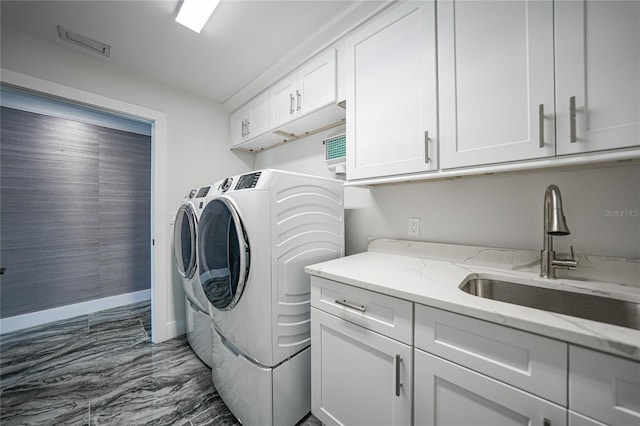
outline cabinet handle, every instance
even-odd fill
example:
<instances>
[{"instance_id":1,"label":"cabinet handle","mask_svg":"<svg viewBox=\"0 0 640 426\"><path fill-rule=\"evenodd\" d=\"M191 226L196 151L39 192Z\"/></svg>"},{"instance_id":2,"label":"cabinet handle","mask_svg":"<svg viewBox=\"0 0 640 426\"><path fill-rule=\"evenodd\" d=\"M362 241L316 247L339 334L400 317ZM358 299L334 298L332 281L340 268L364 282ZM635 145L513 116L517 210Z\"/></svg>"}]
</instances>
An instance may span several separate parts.
<instances>
[{"instance_id":1,"label":"cabinet handle","mask_svg":"<svg viewBox=\"0 0 640 426\"><path fill-rule=\"evenodd\" d=\"M294 96L291 92L290 94L290 115L293 115L294 111Z\"/></svg>"},{"instance_id":2,"label":"cabinet handle","mask_svg":"<svg viewBox=\"0 0 640 426\"><path fill-rule=\"evenodd\" d=\"M570 106L570 143L574 143L577 142L576 127L576 102L575 96L571 96L569 100Z\"/></svg>"},{"instance_id":3,"label":"cabinet handle","mask_svg":"<svg viewBox=\"0 0 640 426\"><path fill-rule=\"evenodd\" d=\"M400 366L402 359L400 355L396 353L395 360L395 374L396 378L395 389L395 393L396 397L400 397L400 390L402 386L401 380L400 377Z\"/></svg>"},{"instance_id":4,"label":"cabinet handle","mask_svg":"<svg viewBox=\"0 0 640 426\"><path fill-rule=\"evenodd\" d=\"M242 130L241 132L243 138L246 134L246 120L243 120L242 125Z\"/></svg>"},{"instance_id":5,"label":"cabinet handle","mask_svg":"<svg viewBox=\"0 0 640 426\"><path fill-rule=\"evenodd\" d=\"M539 107L539 146L540 148L544 148L545 144L544 137L544 104L540 104Z\"/></svg>"},{"instance_id":6,"label":"cabinet handle","mask_svg":"<svg viewBox=\"0 0 640 426\"><path fill-rule=\"evenodd\" d=\"M353 309L363 313L367 311L366 310L364 306L360 305L356 305L349 303L345 300L337 300L336 298L335 302L336 304Z\"/></svg>"},{"instance_id":7,"label":"cabinet handle","mask_svg":"<svg viewBox=\"0 0 640 426\"><path fill-rule=\"evenodd\" d=\"M551 421L549 419L545 418L544 418L543 422L543 426L551 426Z\"/></svg>"},{"instance_id":8,"label":"cabinet handle","mask_svg":"<svg viewBox=\"0 0 640 426\"><path fill-rule=\"evenodd\" d=\"M297 104L297 108L296 108L299 112L301 109L301 94L299 90L296 90Z\"/></svg>"},{"instance_id":9,"label":"cabinet handle","mask_svg":"<svg viewBox=\"0 0 640 426\"><path fill-rule=\"evenodd\" d=\"M428 133L428 131L425 131L424 135L425 151L425 163L429 163L430 162L429 149L429 143L430 139Z\"/></svg>"}]
</instances>

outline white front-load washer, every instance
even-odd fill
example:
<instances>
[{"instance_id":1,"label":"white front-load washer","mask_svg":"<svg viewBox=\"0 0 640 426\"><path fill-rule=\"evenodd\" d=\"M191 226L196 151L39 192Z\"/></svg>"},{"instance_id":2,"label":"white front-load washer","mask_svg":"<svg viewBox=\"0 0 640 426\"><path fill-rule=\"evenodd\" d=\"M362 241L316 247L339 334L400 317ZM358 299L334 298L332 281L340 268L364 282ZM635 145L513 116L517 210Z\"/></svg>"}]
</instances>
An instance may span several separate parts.
<instances>
[{"instance_id":1,"label":"white front-load washer","mask_svg":"<svg viewBox=\"0 0 640 426\"><path fill-rule=\"evenodd\" d=\"M209 302L209 312L213 322L213 382L221 397L234 415L245 425L294 425L310 412L310 277L303 271L306 265L339 257L344 255L343 181L274 170L262 170L225 179L217 184L217 193L209 197L198 223L198 263L201 284Z\"/></svg>"},{"instance_id":2,"label":"white front-load washer","mask_svg":"<svg viewBox=\"0 0 640 426\"><path fill-rule=\"evenodd\" d=\"M209 185L200 188L191 190L177 211L174 226L174 251L178 271L181 277L185 296L186 328L187 340L195 353L202 361L210 367L212 366L212 344L211 319L208 312L208 300L203 291L200 282L200 276L198 272L197 251L197 225L208 195L212 189L213 185Z\"/></svg>"}]
</instances>

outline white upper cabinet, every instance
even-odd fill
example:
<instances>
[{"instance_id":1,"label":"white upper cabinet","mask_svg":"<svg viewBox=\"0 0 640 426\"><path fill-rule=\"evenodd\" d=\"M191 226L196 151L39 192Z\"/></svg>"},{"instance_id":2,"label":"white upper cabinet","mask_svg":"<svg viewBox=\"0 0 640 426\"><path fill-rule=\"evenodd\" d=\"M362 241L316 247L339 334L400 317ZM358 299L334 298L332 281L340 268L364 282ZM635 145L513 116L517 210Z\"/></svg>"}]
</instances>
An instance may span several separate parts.
<instances>
[{"instance_id":1,"label":"white upper cabinet","mask_svg":"<svg viewBox=\"0 0 640 426\"><path fill-rule=\"evenodd\" d=\"M553 4L550 0L532 1L475 1L444 1L438 3L439 96L441 165L443 169L537 158L555 155L553 23Z\"/></svg>"},{"instance_id":2,"label":"white upper cabinet","mask_svg":"<svg viewBox=\"0 0 640 426\"><path fill-rule=\"evenodd\" d=\"M345 43L346 56L347 140L347 174L348 180L419 172L437 169L437 101L435 1L416 2L400 2L372 20L349 36Z\"/></svg>"},{"instance_id":3,"label":"white upper cabinet","mask_svg":"<svg viewBox=\"0 0 640 426\"><path fill-rule=\"evenodd\" d=\"M271 115L271 127L278 127L296 118L329 104L336 102L336 56L335 49L330 49L325 52L276 84L270 91Z\"/></svg>"},{"instance_id":4,"label":"white upper cabinet","mask_svg":"<svg viewBox=\"0 0 640 426\"><path fill-rule=\"evenodd\" d=\"M336 53L334 49L330 50L303 66L297 73L296 106L296 111L298 115L303 115L315 110L319 109L328 104L335 103L337 99L336 57Z\"/></svg>"},{"instance_id":5,"label":"white upper cabinet","mask_svg":"<svg viewBox=\"0 0 640 426\"><path fill-rule=\"evenodd\" d=\"M317 56L236 110L231 115L231 142L232 148L256 152L275 146L285 141L296 139L317 131L344 124L345 110L337 105L337 78L336 49L332 47Z\"/></svg>"},{"instance_id":6,"label":"white upper cabinet","mask_svg":"<svg viewBox=\"0 0 640 426\"><path fill-rule=\"evenodd\" d=\"M640 145L640 1L557 1L555 5L556 31L557 125L557 151L558 155L636 146Z\"/></svg>"},{"instance_id":7,"label":"white upper cabinet","mask_svg":"<svg viewBox=\"0 0 640 426\"><path fill-rule=\"evenodd\" d=\"M271 107L271 116L270 120L273 126L276 127L285 123L293 119L296 113L296 99L297 75L293 74L280 81L271 88L269 95L269 99Z\"/></svg>"},{"instance_id":8,"label":"white upper cabinet","mask_svg":"<svg viewBox=\"0 0 640 426\"><path fill-rule=\"evenodd\" d=\"M232 114L231 119L232 145L237 145L254 136L266 132L269 128L269 100L268 93L265 92L253 99L246 105Z\"/></svg>"},{"instance_id":9,"label":"white upper cabinet","mask_svg":"<svg viewBox=\"0 0 640 426\"><path fill-rule=\"evenodd\" d=\"M231 136L232 146L236 146L240 144L245 140L247 136L246 129L246 124L249 119L249 109L247 105L233 112L230 117Z\"/></svg>"}]
</instances>

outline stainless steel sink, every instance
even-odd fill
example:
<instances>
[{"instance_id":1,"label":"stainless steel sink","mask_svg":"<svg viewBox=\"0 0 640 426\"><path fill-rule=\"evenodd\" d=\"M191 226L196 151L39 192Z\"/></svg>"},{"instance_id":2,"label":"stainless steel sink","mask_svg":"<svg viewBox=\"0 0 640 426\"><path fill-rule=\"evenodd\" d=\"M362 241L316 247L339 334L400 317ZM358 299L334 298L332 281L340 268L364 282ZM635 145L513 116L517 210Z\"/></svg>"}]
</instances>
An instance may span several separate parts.
<instances>
[{"instance_id":1,"label":"stainless steel sink","mask_svg":"<svg viewBox=\"0 0 640 426\"><path fill-rule=\"evenodd\" d=\"M640 304L610 298L535 286L486 278L471 278L463 283L460 287L461 290L475 296L572 316L606 323L634 329L640 329Z\"/></svg>"}]
</instances>

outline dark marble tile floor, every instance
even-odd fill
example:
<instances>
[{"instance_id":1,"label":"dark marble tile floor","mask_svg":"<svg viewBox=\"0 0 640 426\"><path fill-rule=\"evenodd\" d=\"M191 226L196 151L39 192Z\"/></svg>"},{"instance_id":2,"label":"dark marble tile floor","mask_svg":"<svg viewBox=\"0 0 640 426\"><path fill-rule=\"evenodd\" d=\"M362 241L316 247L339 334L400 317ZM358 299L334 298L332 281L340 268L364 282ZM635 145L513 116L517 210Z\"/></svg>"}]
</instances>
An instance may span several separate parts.
<instances>
[{"instance_id":1,"label":"dark marble tile floor","mask_svg":"<svg viewBox=\"0 0 640 426\"><path fill-rule=\"evenodd\" d=\"M136 304L78 317L0 336L0 422L3 426L20 425L176 425L180 426L221 425L239 425L238 421L228 410L213 387L210 369L193 353L184 337L157 344L150 342L150 302ZM310 414L300 426L320 426L320 422Z\"/></svg>"}]
</instances>

